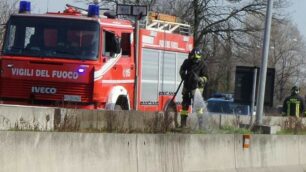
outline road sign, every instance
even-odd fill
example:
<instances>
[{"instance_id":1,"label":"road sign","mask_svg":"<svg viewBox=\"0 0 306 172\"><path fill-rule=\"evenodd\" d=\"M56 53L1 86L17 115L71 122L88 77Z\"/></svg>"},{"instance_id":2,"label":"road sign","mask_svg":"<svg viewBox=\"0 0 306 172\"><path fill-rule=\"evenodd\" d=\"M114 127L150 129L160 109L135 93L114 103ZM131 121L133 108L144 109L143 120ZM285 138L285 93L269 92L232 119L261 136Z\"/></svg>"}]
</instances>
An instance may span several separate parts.
<instances>
[{"instance_id":1,"label":"road sign","mask_svg":"<svg viewBox=\"0 0 306 172\"><path fill-rule=\"evenodd\" d=\"M117 10L116 8L117 12L116 11L117 15L124 15L139 16L141 14L142 16L146 16L147 14L147 6L143 5L129 5L121 4L117 4Z\"/></svg>"},{"instance_id":2,"label":"road sign","mask_svg":"<svg viewBox=\"0 0 306 172\"><path fill-rule=\"evenodd\" d=\"M144 6L138 6L140 5L136 6L133 6L132 15L137 16L139 16L141 13L142 16L146 16L147 14L147 7L143 5Z\"/></svg>"},{"instance_id":3,"label":"road sign","mask_svg":"<svg viewBox=\"0 0 306 172\"><path fill-rule=\"evenodd\" d=\"M132 11L132 6L130 5L117 4L117 13L116 11L117 15L131 15Z\"/></svg>"}]
</instances>

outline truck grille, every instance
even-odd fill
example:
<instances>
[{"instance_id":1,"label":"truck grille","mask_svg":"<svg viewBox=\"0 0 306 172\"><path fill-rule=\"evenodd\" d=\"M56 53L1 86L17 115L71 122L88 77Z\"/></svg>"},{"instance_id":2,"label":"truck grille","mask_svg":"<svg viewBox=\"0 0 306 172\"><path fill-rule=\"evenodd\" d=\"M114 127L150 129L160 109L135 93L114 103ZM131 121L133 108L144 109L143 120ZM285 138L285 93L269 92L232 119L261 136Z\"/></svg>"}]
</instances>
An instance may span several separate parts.
<instances>
[{"instance_id":1,"label":"truck grille","mask_svg":"<svg viewBox=\"0 0 306 172\"><path fill-rule=\"evenodd\" d=\"M64 82L52 82L28 80L18 80L6 79L2 78L1 80L0 89L1 87L0 93L2 98L8 98L29 99L42 100L61 101L64 99L64 95L74 95L81 96L81 101L84 103L93 101L92 100L92 84L84 84ZM57 92L54 94L50 94L32 93L32 87L34 86L41 87L56 88Z\"/></svg>"}]
</instances>

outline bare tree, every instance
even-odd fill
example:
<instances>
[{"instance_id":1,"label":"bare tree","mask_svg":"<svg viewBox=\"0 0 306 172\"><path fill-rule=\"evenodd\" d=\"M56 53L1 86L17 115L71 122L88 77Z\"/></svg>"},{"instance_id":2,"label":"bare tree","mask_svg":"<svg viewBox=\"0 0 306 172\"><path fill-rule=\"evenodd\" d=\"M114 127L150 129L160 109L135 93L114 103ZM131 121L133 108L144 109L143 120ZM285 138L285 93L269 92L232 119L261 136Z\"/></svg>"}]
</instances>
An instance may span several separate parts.
<instances>
[{"instance_id":1,"label":"bare tree","mask_svg":"<svg viewBox=\"0 0 306 172\"><path fill-rule=\"evenodd\" d=\"M275 91L276 97L278 101L282 101L283 99L289 91L288 90L294 85L300 85L303 81L305 72L303 69L305 62L304 58L305 54L305 45L299 32L296 26L294 26L291 22L287 22L283 24L275 23L272 31L271 48L270 59L270 65L276 69L276 78Z\"/></svg>"},{"instance_id":2,"label":"bare tree","mask_svg":"<svg viewBox=\"0 0 306 172\"><path fill-rule=\"evenodd\" d=\"M157 3L153 8L158 11L172 14L177 16L191 24L193 29L194 41L194 45L202 48L206 55L210 73L211 92L214 90L229 92L233 91L233 75L237 58L233 57L239 57L238 63L249 62L248 58L240 53L240 51L247 53L250 51L243 50L255 45L250 44L250 39L245 39L253 36L254 40L259 39L255 37L263 31L264 22L260 23L262 25L253 25L249 23L248 16L252 16L252 19L263 19L265 14L266 4L266 0L246 0L242 1L236 0L232 1L220 0L170 0L166 2L157 1ZM280 9L286 5L287 1L285 0L276 0L274 4L274 19L280 22L284 19ZM252 62L257 64L257 61ZM251 58L255 60L256 58Z\"/></svg>"},{"instance_id":3,"label":"bare tree","mask_svg":"<svg viewBox=\"0 0 306 172\"><path fill-rule=\"evenodd\" d=\"M305 80L303 66L305 65L305 61L303 57L306 55L305 50L305 44L296 26L292 24L289 20L283 20L280 22L277 20L273 20L272 25L271 37L270 41L269 62L269 67L274 68L276 72L275 81L275 87L274 89L276 104L282 103L283 99L288 93L292 85L301 85L305 84ZM240 47L236 57L236 62L253 66L260 66L262 47L263 38L262 33L258 32L254 32L248 36L244 37L248 45L244 47ZM264 19L256 20L250 16L248 18L249 23L248 24L254 27L262 27Z\"/></svg>"},{"instance_id":4,"label":"bare tree","mask_svg":"<svg viewBox=\"0 0 306 172\"><path fill-rule=\"evenodd\" d=\"M0 49L2 48L3 38L5 30L5 25L8 19L11 14L16 12L16 5L18 1L16 0L3 0L1 1L0 2Z\"/></svg>"},{"instance_id":5,"label":"bare tree","mask_svg":"<svg viewBox=\"0 0 306 172\"><path fill-rule=\"evenodd\" d=\"M237 33L253 31L251 27L246 28L244 27L246 22L245 17L250 14L260 16L264 16L264 11L266 7L266 0L250 0L242 1L239 3L235 3L238 1L230 1L230 2L223 0L171 0L166 2L164 1L158 3L154 6L158 11L171 12L189 23L193 26L195 42L194 42L196 46L203 44L206 40L212 38L208 35L215 34L222 38L226 37L227 32L237 32ZM279 8L284 4L285 0L279 0L275 2L275 6Z\"/></svg>"}]
</instances>

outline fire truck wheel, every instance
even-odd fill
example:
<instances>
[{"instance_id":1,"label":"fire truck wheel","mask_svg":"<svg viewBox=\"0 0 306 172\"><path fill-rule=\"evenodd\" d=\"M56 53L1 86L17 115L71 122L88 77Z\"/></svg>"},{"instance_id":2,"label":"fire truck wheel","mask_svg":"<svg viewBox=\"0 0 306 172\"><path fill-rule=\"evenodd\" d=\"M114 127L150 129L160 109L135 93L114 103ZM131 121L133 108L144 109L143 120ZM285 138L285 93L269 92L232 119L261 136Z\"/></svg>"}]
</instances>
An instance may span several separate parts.
<instances>
[{"instance_id":1,"label":"fire truck wheel","mask_svg":"<svg viewBox=\"0 0 306 172\"><path fill-rule=\"evenodd\" d=\"M114 108L114 110L122 110L122 109L121 105L117 105L117 103Z\"/></svg>"}]
</instances>

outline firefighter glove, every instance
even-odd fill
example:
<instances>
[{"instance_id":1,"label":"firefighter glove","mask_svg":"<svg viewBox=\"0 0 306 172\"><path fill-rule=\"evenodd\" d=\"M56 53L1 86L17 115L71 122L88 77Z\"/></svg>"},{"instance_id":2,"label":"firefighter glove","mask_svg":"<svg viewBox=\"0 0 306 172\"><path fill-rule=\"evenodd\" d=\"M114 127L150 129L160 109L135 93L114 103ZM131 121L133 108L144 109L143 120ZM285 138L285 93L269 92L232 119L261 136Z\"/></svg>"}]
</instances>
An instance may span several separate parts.
<instances>
[{"instance_id":1,"label":"firefighter glove","mask_svg":"<svg viewBox=\"0 0 306 172\"><path fill-rule=\"evenodd\" d=\"M199 84L203 85L207 82L207 78L204 76L202 77L198 77L198 80Z\"/></svg>"}]
</instances>

